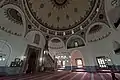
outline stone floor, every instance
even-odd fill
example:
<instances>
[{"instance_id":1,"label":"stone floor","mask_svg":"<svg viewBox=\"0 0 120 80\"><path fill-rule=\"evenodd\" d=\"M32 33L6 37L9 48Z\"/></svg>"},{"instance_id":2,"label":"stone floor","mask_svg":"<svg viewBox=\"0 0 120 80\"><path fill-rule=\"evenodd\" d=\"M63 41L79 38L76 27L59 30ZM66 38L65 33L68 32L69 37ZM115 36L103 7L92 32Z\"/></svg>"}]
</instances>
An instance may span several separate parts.
<instances>
[{"instance_id":1,"label":"stone floor","mask_svg":"<svg viewBox=\"0 0 120 80\"><path fill-rule=\"evenodd\" d=\"M33 74L21 75L17 76L5 77L0 77L0 80L112 80L111 75L110 73L94 73L80 72L72 72L62 71L60 72L51 72L41 73ZM116 73L116 78L117 76L118 80L120 80L120 74L118 73Z\"/></svg>"}]
</instances>

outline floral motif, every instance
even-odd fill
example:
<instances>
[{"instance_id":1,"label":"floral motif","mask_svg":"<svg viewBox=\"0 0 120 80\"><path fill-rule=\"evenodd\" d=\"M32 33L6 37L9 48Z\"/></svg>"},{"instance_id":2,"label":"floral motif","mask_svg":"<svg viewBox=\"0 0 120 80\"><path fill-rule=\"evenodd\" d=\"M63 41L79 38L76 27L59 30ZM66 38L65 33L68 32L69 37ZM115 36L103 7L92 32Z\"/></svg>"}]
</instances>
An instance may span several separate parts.
<instances>
[{"instance_id":1,"label":"floral motif","mask_svg":"<svg viewBox=\"0 0 120 80\"><path fill-rule=\"evenodd\" d=\"M22 19L22 18L19 12L14 9L10 8L9 8L7 9L6 9L4 13L5 13L6 17L13 22L17 24L23 25L21 24L23 24Z\"/></svg>"},{"instance_id":2,"label":"floral motif","mask_svg":"<svg viewBox=\"0 0 120 80\"><path fill-rule=\"evenodd\" d=\"M70 0L51 0L51 1L53 5L53 7L56 7L58 9L62 9L66 7L67 7L67 6L70 2Z\"/></svg>"}]
</instances>

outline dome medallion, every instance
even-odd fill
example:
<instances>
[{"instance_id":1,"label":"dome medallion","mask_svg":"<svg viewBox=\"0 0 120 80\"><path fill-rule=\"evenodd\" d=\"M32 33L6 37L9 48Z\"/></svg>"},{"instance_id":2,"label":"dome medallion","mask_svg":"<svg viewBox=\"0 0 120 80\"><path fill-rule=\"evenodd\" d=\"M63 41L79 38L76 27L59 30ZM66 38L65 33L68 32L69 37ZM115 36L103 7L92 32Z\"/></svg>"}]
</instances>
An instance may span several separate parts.
<instances>
[{"instance_id":1,"label":"dome medallion","mask_svg":"<svg viewBox=\"0 0 120 80\"><path fill-rule=\"evenodd\" d=\"M58 5L62 5L66 3L68 1L66 0L54 0L54 2Z\"/></svg>"},{"instance_id":2,"label":"dome medallion","mask_svg":"<svg viewBox=\"0 0 120 80\"><path fill-rule=\"evenodd\" d=\"M67 5L68 3L69 5L69 0L51 0L53 7L56 7L57 9L61 9L66 7Z\"/></svg>"}]
</instances>

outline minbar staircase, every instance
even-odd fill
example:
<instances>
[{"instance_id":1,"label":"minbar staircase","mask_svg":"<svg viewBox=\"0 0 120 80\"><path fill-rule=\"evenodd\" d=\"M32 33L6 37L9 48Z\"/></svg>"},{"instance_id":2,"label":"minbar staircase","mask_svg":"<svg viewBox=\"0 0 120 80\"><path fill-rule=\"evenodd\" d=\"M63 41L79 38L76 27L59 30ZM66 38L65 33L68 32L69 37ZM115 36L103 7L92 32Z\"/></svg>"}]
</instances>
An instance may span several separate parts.
<instances>
[{"instance_id":1,"label":"minbar staircase","mask_svg":"<svg viewBox=\"0 0 120 80\"><path fill-rule=\"evenodd\" d=\"M54 71L55 67L55 61L51 56L49 53L48 54L44 54L45 59L44 60L44 70L47 71Z\"/></svg>"}]
</instances>

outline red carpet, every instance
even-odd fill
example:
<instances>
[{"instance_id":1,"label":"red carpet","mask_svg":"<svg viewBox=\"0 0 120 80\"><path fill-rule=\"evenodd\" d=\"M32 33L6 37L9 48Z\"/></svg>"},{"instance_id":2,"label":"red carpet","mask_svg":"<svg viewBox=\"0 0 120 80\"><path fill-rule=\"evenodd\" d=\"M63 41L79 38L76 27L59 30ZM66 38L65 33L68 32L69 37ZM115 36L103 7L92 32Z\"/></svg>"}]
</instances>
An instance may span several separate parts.
<instances>
[{"instance_id":1,"label":"red carpet","mask_svg":"<svg viewBox=\"0 0 120 80\"><path fill-rule=\"evenodd\" d=\"M95 73L94 76L94 80L102 80L101 76L97 73Z\"/></svg>"},{"instance_id":2,"label":"red carpet","mask_svg":"<svg viewBox=\"0 0 120 80\"><path fill-rule=\"evenodd\" d=\"M16 76L6 77L0 77L0 80L112 80L111 75L110 73L94 73L80 72L68 72L62 71L64 72L49 72L43 73L33 74ZM118 73L116 73L116 77L120 80L120 74Z\"/></svg>"}]
</instances>

